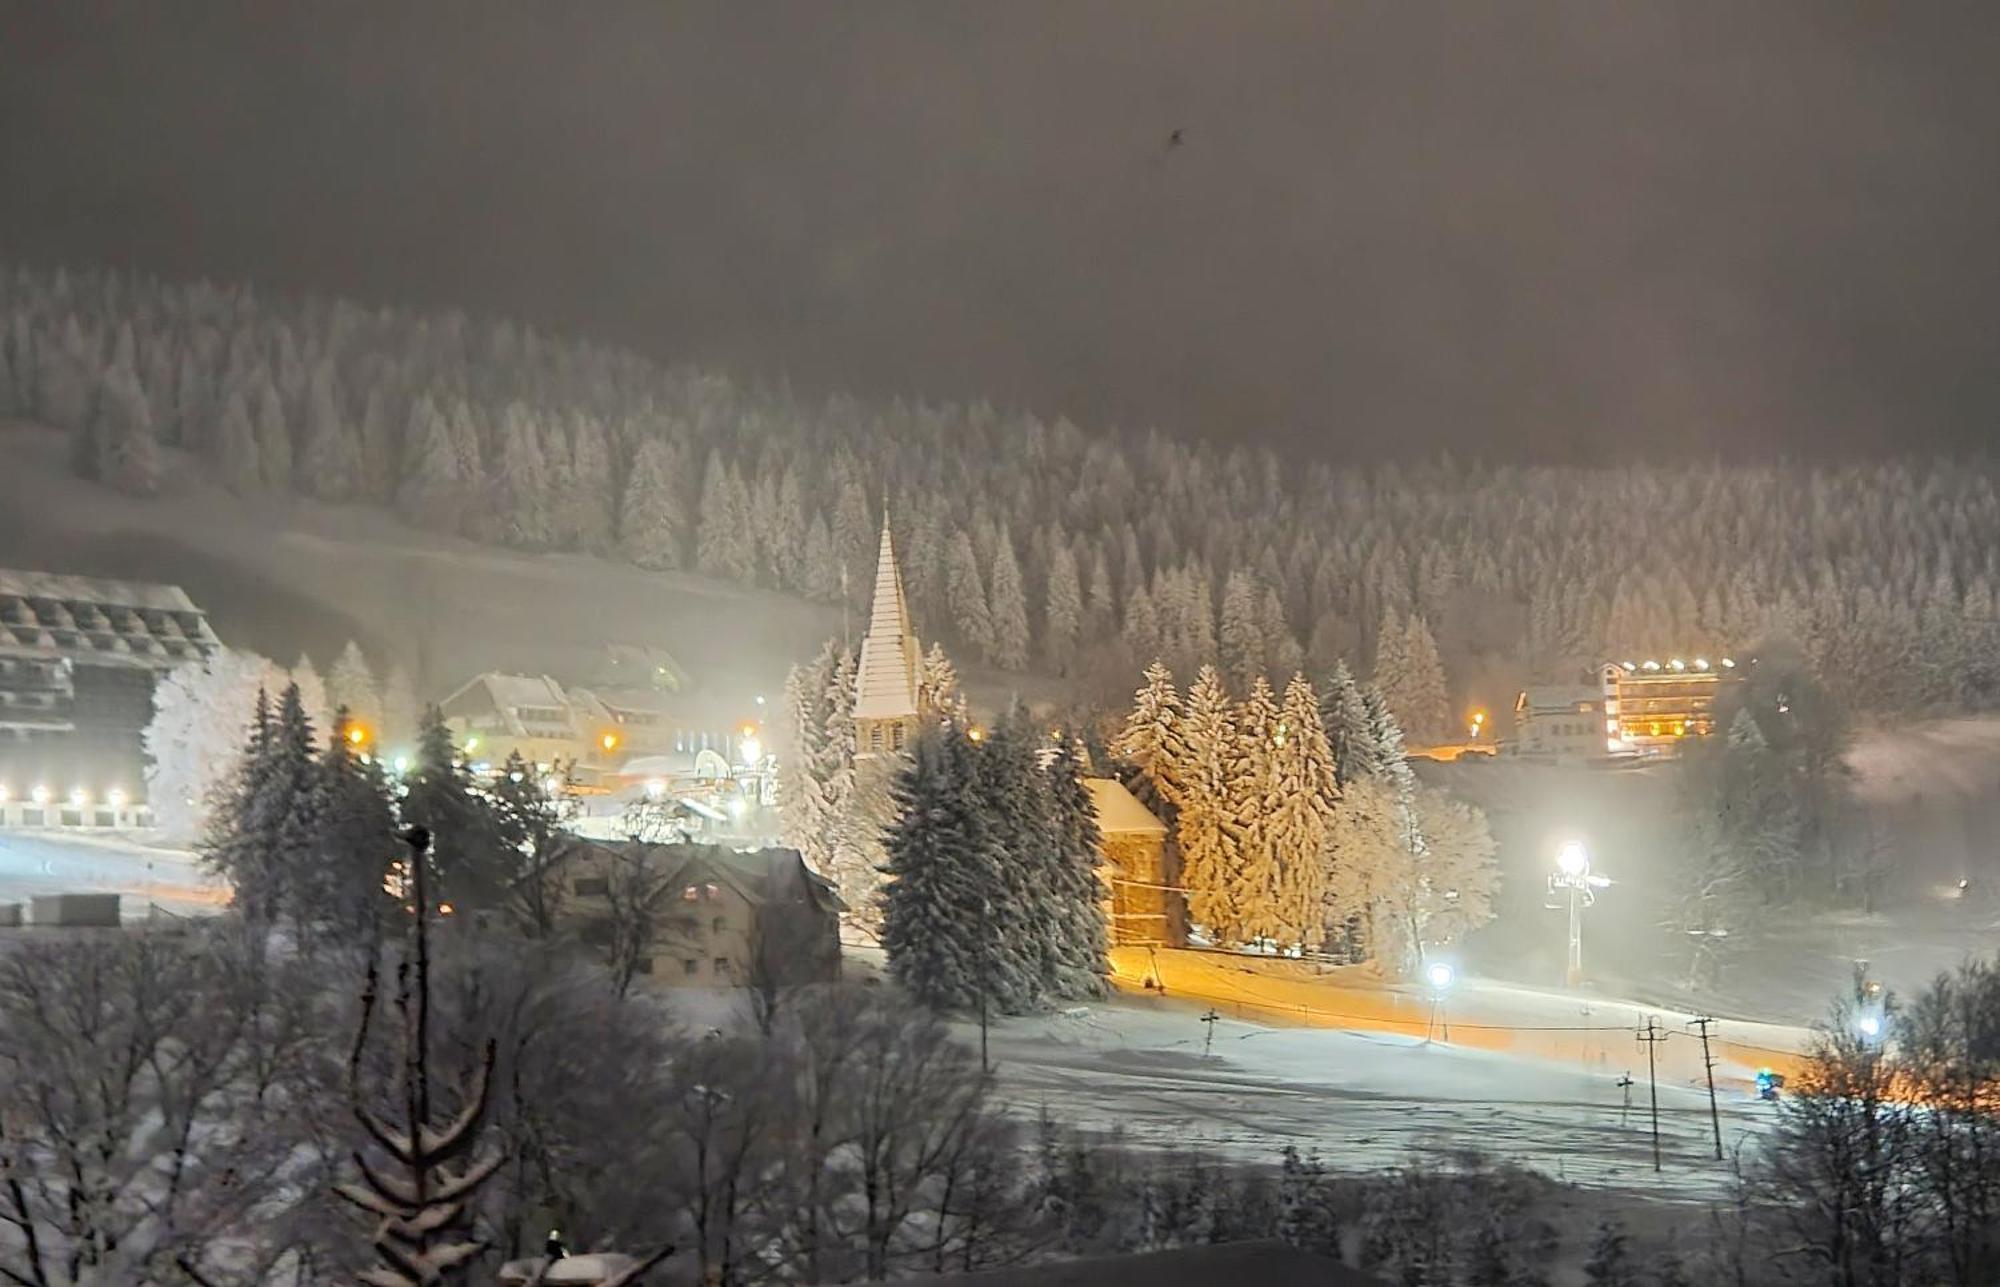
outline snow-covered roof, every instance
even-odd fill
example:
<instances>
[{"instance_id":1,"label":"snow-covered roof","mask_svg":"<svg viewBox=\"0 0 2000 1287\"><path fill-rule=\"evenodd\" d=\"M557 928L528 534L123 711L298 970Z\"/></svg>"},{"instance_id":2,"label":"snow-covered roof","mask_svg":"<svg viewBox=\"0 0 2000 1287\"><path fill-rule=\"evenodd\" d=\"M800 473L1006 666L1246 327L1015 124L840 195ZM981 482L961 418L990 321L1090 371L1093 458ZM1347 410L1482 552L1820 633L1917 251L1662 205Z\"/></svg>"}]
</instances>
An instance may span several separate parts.
<instances>
[{"instance_id":1,"label":"snow-covered roof","mask_svg":"<svg viewBox=\"0 0 2000 1287\"><path fill-rule=\"evenodd\" d=\"M1166 835L1167 827L1118 780L1105 778L1085 778L1084 784L1093 801L1100 831L1107 835Z\"/></svg>"},{"instance_id":2,"label":"snow-covered roof","mask_svg":"<svg viewBox=\"0 0 2000 1287\"><path fill-rule=\"evenodd\" d=\"M915 716L920 658L919 646L910 620L885 512L868 630L862 641L856 683L854 718L891 720Z\"/></svg>"},{"instance_id":3,"label":"snow-covered roof","mask_svg":"<svg viewBox=\"0 0 2000 1287\"><path fill-rule=\"evenodd\" d=\"M478 698L482 696L492 709L503 717L509 732L517 736L533 735L521 715L524 710L538 712L532 722L543 734L554 721L539 712L559 711L559 721L573 731L575 712L573 704L558 682L549 676L486 672L468 681L440 703L446 717L460 717L478 706Z\"/></svg>"},{"instance_id":4,"label":"snow-covered roof","mask_svg":"<svg viewBox=\"0 0 2000 1287\"><path fill-rule=\"evenodd\" d=\"M205 617L182 590L174 586L0 568L0 652L90 656L94 660L159 669L201 658L220 646Z\"/></svg>"}]
</instances>

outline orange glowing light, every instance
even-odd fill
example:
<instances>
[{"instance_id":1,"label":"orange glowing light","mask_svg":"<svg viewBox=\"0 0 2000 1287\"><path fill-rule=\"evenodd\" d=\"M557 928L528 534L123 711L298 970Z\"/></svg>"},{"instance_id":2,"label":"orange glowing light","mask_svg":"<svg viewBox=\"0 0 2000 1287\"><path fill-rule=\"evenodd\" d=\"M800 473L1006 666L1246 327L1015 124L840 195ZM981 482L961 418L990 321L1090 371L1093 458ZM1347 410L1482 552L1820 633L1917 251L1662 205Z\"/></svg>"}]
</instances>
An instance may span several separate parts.
<instances>
[{"instance_id":1,"label":"orange glowing light","mask_svg":"<svg viewBox=\"0 0 2000 1287\"><path fill-rule=\"evenodd\" d=\"M601 737L600 741L602 748L606 751L610 751L616 748L618 744L618 738L616 734L607 732Z\"/></svg>"},{"instance_id":2,"label":"orange glowing light","mask_svg":"<svg viewBox=\"0 0 2000 1287\"><path fill-rule=\"evenodd\" d=\"M351 745L358 746L363 745L367 740L367 732L360 724L350 724L346 732L346 739Z\"/></svg>"}]
</instances>

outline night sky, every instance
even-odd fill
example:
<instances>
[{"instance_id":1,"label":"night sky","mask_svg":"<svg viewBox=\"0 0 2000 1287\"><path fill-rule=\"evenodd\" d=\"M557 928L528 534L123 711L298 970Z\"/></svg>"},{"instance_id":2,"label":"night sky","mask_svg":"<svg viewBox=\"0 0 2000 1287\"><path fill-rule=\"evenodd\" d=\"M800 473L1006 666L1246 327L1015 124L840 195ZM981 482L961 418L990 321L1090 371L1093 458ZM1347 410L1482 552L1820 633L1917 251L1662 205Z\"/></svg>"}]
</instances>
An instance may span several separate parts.
<instances>
[{"instance_id":1,"label":"night sky","mask_svg":"<svg viewBox=\"0 0 2000 1287\"><path fill-rule=\"evenodd\" d=\"M42 262L96 262L508 314L808 389L977 397L1078 420L1296 448L1339 459L1452 451L1500 460L1981 448L2000 434L2000 5L1798 3L1068 3L364 4L58 3L0 4L0 254Z\"/></svg>"}]
</instances>

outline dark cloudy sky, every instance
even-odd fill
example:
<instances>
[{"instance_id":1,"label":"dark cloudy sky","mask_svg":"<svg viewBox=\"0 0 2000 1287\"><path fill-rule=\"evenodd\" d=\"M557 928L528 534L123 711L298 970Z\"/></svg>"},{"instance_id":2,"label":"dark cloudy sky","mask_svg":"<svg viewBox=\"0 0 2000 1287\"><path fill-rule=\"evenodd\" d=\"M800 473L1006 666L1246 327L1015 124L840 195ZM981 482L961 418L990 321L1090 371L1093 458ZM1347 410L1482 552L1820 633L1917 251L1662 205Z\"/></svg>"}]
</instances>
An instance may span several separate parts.
<instances>
[{"instance_id":1,"label":"dark cloudy sky","mask_svg":"<svg viewBox=\"0 0 2000 1287\"><path fill-rule=\"evenodd\" d=\"M1183 3L613 3L15 4L0 5L0 253L40 260L95 260L508 313L811 388L992 398L1078 419L1372 456L1450 448L1496 457L1604 457L1616 451L1857 450L2000 443L2000 5L1744 2Z\"/></svg>"}]
</instances>

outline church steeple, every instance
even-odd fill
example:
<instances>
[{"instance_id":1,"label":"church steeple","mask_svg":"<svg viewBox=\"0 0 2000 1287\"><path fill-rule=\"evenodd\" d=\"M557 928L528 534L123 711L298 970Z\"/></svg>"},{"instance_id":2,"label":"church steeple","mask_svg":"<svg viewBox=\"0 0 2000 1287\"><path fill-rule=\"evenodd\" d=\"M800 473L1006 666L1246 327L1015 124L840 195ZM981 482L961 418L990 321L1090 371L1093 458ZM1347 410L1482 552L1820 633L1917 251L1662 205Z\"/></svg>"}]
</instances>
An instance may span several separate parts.
<instances>
[{"instance_id":1,"label":"church steeple","mask_svg":"<svg viewBox=\"0 0 2000 1287\"><path fill-rule=\"evenodd\" d=\"M858 756L901 752L914 738L918 722L917 702L921 653L908 613L885 506L883 524L868 630L862 641L857 673L854 717Z\"/></svg>"}]
</instances>

